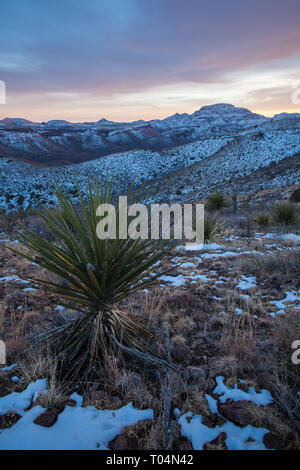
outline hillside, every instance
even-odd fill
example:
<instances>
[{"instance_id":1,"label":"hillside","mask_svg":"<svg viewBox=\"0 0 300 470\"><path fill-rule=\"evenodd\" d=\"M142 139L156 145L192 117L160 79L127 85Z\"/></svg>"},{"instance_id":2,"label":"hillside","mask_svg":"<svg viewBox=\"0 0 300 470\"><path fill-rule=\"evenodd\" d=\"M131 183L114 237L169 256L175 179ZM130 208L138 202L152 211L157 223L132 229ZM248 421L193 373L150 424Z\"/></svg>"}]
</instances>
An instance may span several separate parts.
<instances>
[{"instance_id":1,"label":"hillside","mask_svg":"<svg viewBox=\"0 0 300 470\"><path fill-rule=\"evenodd\" d=\"M175 114L163 120L153 120L148 122L141 120L129 123L114 122L101 119L97 122L75 123L59 120L52 120L45 123L36 123L20 118L6 118L0 121L0 157L11 157L34 163L41 163L46 166L59 166L87 161L111 154L141 149L146 150L159 151L205 139L235 134L254 127L287 119L289 115L275 116L271 119L254 113L244 108L237 108L229 104L217 104L209 106L205 106L192 114Z\"/></svg>"},{"instance_id":2,"label":"hillside","mask_svg":"<svg viewBox=\"0 0 300 470\"><path fill-rule=\"evenodd\" d=\"M136 186L145 185L148 193L148 202L173 200L178 197L182 202L188 200L193 201L205 196L208 192L218 187L228 193L234 192L238 187L240 192L244 192L277 187L282 187L299 183L299 168L298 164L300 149L300 118L287 118L265 121L253 128L230 134L198 140L192 143L162 151L138 150L109 155L83 163L55 168L45 168L41 166L35 166L15 158L0 158L0 207L10 210L37 205L42 202L54 206L55 201L51 194L50 186L54 178L72 195L74 191L74 173L77 177L80 185L85 190L88 177L98 176L100 180L113 173L115 189L119 192L124 193L133 179Z\"/></svg>"}]
</instances>

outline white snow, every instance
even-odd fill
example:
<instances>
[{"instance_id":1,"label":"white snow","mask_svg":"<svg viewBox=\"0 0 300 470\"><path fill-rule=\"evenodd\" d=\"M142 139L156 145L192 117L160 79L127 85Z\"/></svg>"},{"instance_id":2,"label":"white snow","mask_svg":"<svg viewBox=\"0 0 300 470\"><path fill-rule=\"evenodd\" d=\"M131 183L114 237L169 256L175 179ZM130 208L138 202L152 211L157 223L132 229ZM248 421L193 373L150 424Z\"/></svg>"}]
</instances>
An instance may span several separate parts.
<instances>
[{"instance_id":1,"label":"white snow","mask_svg":"<svg viewBox=\"0 0 300 470\"><path fill-rule=\"evenodd\" d=\"M176 276L172 276L162 275L159 279L170 284L174 286L179 287L183 285L186 281L185 277L182 275L180 274Z\"/></svg>"},{"instance_id":2,"label":"white snow","mask_svg":"<svg viewBox=\"0 0 300 470\"><path fill-rule=\"evenodd\" d=\"M278 314L284 314L287 308L291 307L292 306L296 309L300 309L300 290L299 292L295 291L289 291L285 293L285 295L284 299L280 300L270 301L270 303L276 306L278 310L277 312L271 312L269 315L273 317ZM295 304L291 304L291 302L298 302Z\"/></svg>"},{"instance_id":3,"label":"white snow","mask_svg":"<svg viewBox=\"0 0 300 470\"><path fill-rule=\"evenodd\" d=\"M243 310L238 307L237 306L235 310L237 315L242 315L243 311Z\"/></svg>"},{"instance_id":4,"label":"white snow","mask_svg":"<svg viewBox=\"0 0 300 470\"><path fill-rule=\"evenodd\" d=\"M0 449L13 450L107 450L109 442L119 435L124 427L135 424L141 420L152 420L154 416L153 410L149 409L141 410L135 409L131 402L117 410L99 410L92 406L82 407L82 397L74 393L70 398L75 399L76 407L66 406L62 413L60 413L55 424L49 428L37 425L33 421L46 410L40 406L36 406L26 412L20 420L13 426L0 432Z\"/></svg>"},{"instance_id":5,"label":"white snow","mask_svg":"<svg viewBox=\"0 0 300 470\"><path fill-rule=\"evenodd\" d=\"M205 443L215 440L222 432L226 432L226 438L225 442L228 450L266 450L263 440L264 435L269 432L267 428L259 428L248 425L244 427L240 427L227 420L223 425L211 428L203 424L203 416L188 412L180 417L178 422L181 426L181 432L192 444L194 450L202 450ZM273 401L270 393L266 390L256 393L252 386L250 387L248 393L238 389L237 386L230 388L224 385L224 377L220 376L217 379L217 386L213 392L220 395L219 399L223 404L227 399L231 399L235 401L244 400L252 401L258 405L268 405ZM217 406L217 400L207 394L205 396L211 413L216 413L220 415Z\"/></svg>"},{"instance_id":6,"label":"white snow","mask_svg":"<svg viewBox=\"0 0 300 470\"><path fill-rule=\"evenodd\" d=\"M40 393L47 393L47 379L38 379L38 380L28 385L28 387L22 392L13 392L6 396L0 398L0 416L10 411L14 411L22 414L26 408L30 406L32 400L35 401Z\"/></svg>"},{"instance_id":7,"label":"white snow","mask_svg":"<svg viewBox=\"0 0 300 470\"><path fill-rule=\"evenodd\" d=\"M217 385L215 389L214 388L214 393L220 395L219 399L221 403L225 403L229 399L235 401L244 400L251 401L258 405L268 405L274 401L269 391L264 389L259 392L255 391L254 387L249 387L248 392L246 392L238 388L236 383L233 388L227 387L224 383L224 377L219 375L216 379Z\"/></svg>"},{"instance_id":8,"label":"white snow","mask_svg":"<svg viewBox=\"0 0 300 470\"><path fill-rule=\"evenodd\" d=\"M159 279L173 286L178 287L184 285L187 280L191 280L191 284L196 283L196 280L200 280L204 282L210 281L209 280L206 275L191 273L190 274L186 274L184 275L180 274L176 276L172 276L162 275Z\"/></svg>"},{"instance_id":9,"label":"white snow","mask_svg":"<svg viewBox=\"0 0 300 470\"><path fill-rule=\"evenodd\" d=\"M188 420L192 415L191 411L180 417L179 422L181 426L181 432L192 444L194 450L202 450L204 444L212 441L218 437L221 432L225 432L227 436L225 442L228 450L266 450L263 440L264 435L269 431L264 428L257 428L250 425L242 428L228 421L221 426L217 426L213 428L208 427L202 423L203 419L201 415L195 415L189 420ZM250 438L255 441L247 442Z\"/></svg>"},{"instance_id":10,"label":"white snow","mask_svg":"<svg viewBox=\"0 0 300 470\"><path fill-rule=\"evenodd\" d=\"M16 367L17 365L17 363L13 363L15 364L11 364L10 366L6 366L0 369L1 370L5 371L9 371Z\"/></svg>"},{"instance_id":11,"label":"white snow","mask_svg":"<svg viewBox=\"0 0 300 470\"><path fill-rule=\"evenodd\" d=\"M188 244L184 246L184 249L187 251L206 251L222 249L223 247L220 245L216 243L202 244L198 244L194 243L196 244Z\"/></svg>"},{"instance_id":12,"label":"white snow","mask_svg":"<svg viewBox=\"0 0 300 470\"><path fill-rule=\"evenodd\" d=\"M240 290L245 290L250 289L254 287L256 287L256 277L254 276L246 276L242 275L240 280L236 287L242 289Z\"/></svg>"},{"instance_id":13,"label":"white snow","mask_svg":"<svg viewBox=\"0 0 300 470\"><path fill-rule=\"evenodd\" d=\"M300 235L292 234L294 233L290 233L288 234L283 234L281 238L294 241L296 243L300 243Z\"/></svg>"}]
</instances>

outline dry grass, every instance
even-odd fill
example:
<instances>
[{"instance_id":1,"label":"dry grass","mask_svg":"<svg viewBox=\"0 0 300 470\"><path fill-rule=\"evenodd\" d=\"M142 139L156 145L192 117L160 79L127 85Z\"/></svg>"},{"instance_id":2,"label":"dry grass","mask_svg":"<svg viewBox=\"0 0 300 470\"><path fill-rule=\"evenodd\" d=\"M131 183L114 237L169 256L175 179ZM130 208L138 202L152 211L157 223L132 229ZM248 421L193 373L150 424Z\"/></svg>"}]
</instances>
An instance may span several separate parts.
<instances>
[{"instance_id":1,"label":"dry grass","mask_svg":"<svg viewBox=\"0 0 300 470\"><path fill-rule=\"evenodd\" d=\"M168 323L172 351L182 345L189 351L183 358L175 361L178 367L171 380L171 413L177 407L182 413L190 411L208 419L212 416L204 394L213 392L216 376L224 375L227 386L238 385L246 390L251 384L257 389L268 388L275 400L275 404L268 407L250 406L248 412L249 424L266 428L280 437L285 443L286 448L299 449L299 439L293 422L300 419L296 392L300 389L298 366L294 366L291 361L291 344L296 339L300 339L300 312L292 310L284 316L268 317L270 307L267 300L281 296L281 284L287 291L296 285L299 277L300 255L292 247L284 252L248 256L243 259L203 261L200 268L215 269L214 279L219 280L222 275L230 279L223 284L215 284L211 281L190 286L185 290L177 288L159 287L135 295L119 306L123 310L140 315L145 322L163 340L157 346L160 353L165 355L164 322ZM124 430L123 435L139 449L164 449L164 399L161 385L155 370L127 366L119 355L107 354L103 368L96 373L91 382L78 383L76 391L84 395L84 406L92 405L99 409L117 409L131 401L136 408L153 408L155 416L154 422L142 422ZM33 297L22 292L24 286L13 283L3 283L0 287L0 330L4 332L10 353L9 362L15 362L17 354L30 344L32 336L42 330L66 320L72 312L57 313L53 310L59 299L37 295ZM38 403L49 409L61 410L77 384L64 382L62 373L67 364L64 357L54 361L51 351L47 350L30 350L22 359L18 358L18 369L13 372L22 379L15 386L17 390L23 390L30 382L47 377L49 393L39 397ZM18 259L0 244L0 255L4 261L0 268L0 275L5 276L14 271L18 274L27 274L38 268ZM255 275L265 283L250 293L247 300L232 286L232 279L237 279L241 272ZM188 380L185 373L189 366L202 368L206 371L204 377ZM263 373L269 374L272 382L270 386L260 386L257 377ZM206 445L206 449L224 449L224 443L220 440ZM265 250L263 242L250 239L251 249ZM173 449L177 449L180 435L180 427L175 425ZM248 245L248 240L238 242L235 246L243 249ZM166 371L161 370L162 385L167 385ZM236 306L244 311L242 315L236 315ZM41 275L49 280L49 274L40 270ZM213 296L223 298L220 302L213 300ZM280 241L282 247L289 242ZM210 389L204 388L210 381ZM241 385L238 379L245 379Z\"/></svg>"},{"instance_id":2,"label":"dry grass","mask_svg":"<svg viewBox=\"0 0 300 470\"><path fill-rule=\"evenodd\" d=\"M285 280L299 277L300 273L300 251L292 248L287 250L279 252L273 252L269 254L250 254L241 259L239 263L240 269L245 272L265 278L270 277L274 275L279 276L284 276Z\"/></svg>"}]
</instances>

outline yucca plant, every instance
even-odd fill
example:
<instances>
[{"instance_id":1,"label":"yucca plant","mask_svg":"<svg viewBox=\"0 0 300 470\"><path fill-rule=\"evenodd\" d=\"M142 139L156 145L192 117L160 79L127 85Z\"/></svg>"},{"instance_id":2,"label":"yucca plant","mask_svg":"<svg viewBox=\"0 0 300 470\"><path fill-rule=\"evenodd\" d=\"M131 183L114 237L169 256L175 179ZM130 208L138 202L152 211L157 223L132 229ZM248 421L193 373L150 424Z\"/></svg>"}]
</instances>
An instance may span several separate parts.
<instances>
[{"instance_id":1,"label":"yucca plant","mask_svg":"<svg viewBox=\"0 0 300 470\"><path fill-rule=\"evenodd\" d=\"M226 221L221 217L217 215L215 216L211 216L205 217L204 222L204 243L206 244L219 241L223 238L225 230L226 230Z\"/></svg>"},{"instance_id":2,"label":"yucca plant","mask_svg":"<svg viewBox=\"0 0 300 470\"><path fill-rule=\"evenodd\" d=\"M226 196L218 191L208 196L207 209L211 211L218 211L228 206L228 202Z\"/></svg>"},{"instance_id":3,"label":"yucca plant","mask_svg":"<svg viewBox=\"0 0 300 470\"><path fill-rule=\"evenodd\" d=\"M171 248L163 240L140 240L113 238L99 239L95 231L100 218L96 214L97 207L101 204L110 204L112 199L111 194L112 182L101 189L97 180L90 182L85 201L82 193L76 181L77 194L80 201L78 208L56 182L53 189L59 205L59 210L54 212L46 208L38 212L55 242L51 243L25 227L20 230L17 239L27 248L27 253L12 250L58 276L56 281L52 282L48 280L27 278L32 282L33 286L63 299L60 305L77 310L79 316L40 335L37 340L54 341L58 352L63 352L72 365L71 376L90 375L96 364L100 363L106 351L119 348L128 356L155 363L165 362L153 352L153 346L157 338L134 315L121 311L116 304L122 300L153 283L160 274L155 274L164 263L162 259ZM116 206L116 219L118 228L119 212Z\"/></svg>"},{"instance_id":4,"label":"yucca plant","mask_svg":"<svg viewBox=\"0 0 300 470\"><path fill-rule=\"evenodd\" d=\"M253 220L257 225L259 228L268 227L270 224L270 215L267 213L260 212L262 213L257 213L253 218Z\"/></svg>"},{"instance_id":5,"label":"yucca plant","mask_svg":"<svg viewBox=\"0 0 300 470\"><path fill-rule=\"evenodd\" d=\"M282 202L278 204L272 209L272 215L274 222L280 225L284 226L297 225L299 222L299 211L296 205L292 203L288 202Z\"/></svg>"}]
</instances>

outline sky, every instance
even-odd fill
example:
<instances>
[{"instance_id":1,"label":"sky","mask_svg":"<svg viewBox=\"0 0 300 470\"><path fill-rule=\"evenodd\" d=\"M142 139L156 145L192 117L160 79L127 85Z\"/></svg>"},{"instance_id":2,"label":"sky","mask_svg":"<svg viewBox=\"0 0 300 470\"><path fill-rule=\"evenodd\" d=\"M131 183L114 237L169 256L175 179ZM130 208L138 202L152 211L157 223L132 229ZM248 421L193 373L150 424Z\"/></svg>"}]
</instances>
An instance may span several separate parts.
<instances>
[{"instance_id":1,"label":"sky","mask_svg":"<svg viewBox=\"0 0 300 470\"><path fill-rule=\"evenodd\" d=\"M282 112L300 112L300 99L292 101L292 96L300 87L300 0L75 0L2 0L0 4L0 80L6 85L6 104L0 104L0 117L21 117L35 121L46 121L52 119L65 119L71 121L96 121L102 118L119 121L146 120L166 117L175 113L191 113L205 105L223 102L246 107L255 112L270 116Z\"/></svg>"}]
</instances>

